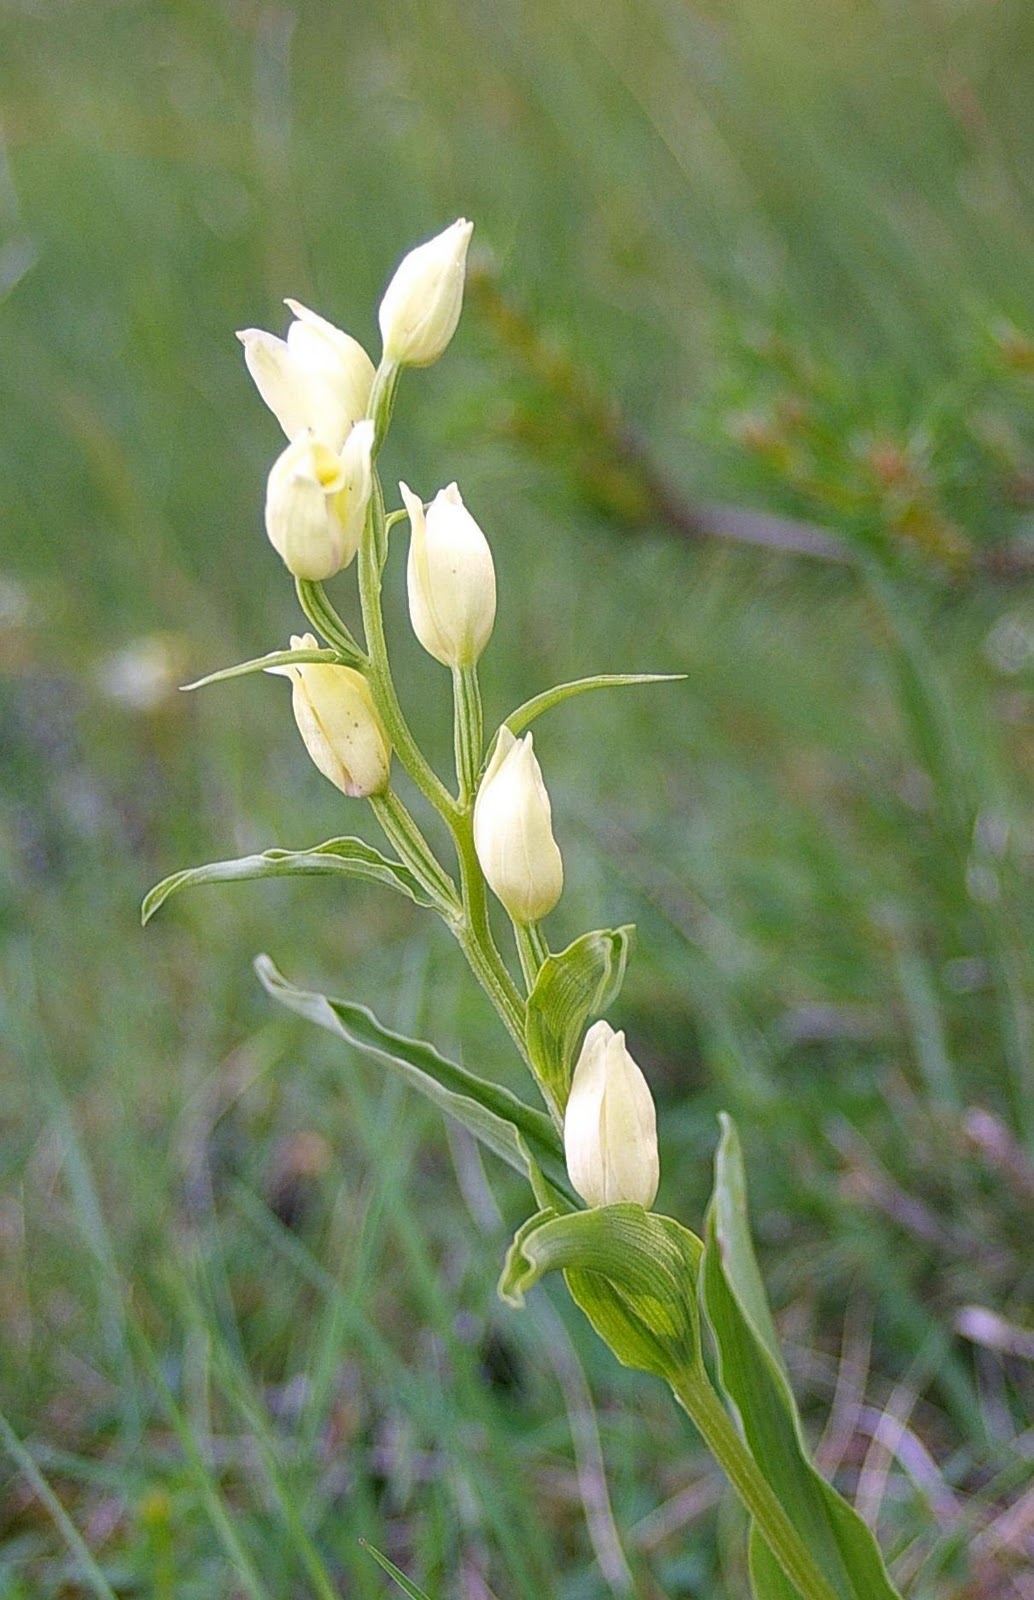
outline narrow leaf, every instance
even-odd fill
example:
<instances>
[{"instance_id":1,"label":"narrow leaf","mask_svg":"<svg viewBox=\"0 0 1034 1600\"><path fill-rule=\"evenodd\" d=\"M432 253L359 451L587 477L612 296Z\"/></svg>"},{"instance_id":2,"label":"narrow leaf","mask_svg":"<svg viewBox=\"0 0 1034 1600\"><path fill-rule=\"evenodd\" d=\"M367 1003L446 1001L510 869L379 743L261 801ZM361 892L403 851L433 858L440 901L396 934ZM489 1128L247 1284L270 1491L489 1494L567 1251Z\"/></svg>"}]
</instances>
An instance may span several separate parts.
<instances>
[{"instance_id":1,"label":"narrow leaf","mask_svg":"<svg viewBox=\"0 0 1034 1600\"><path fill-rule=\"evenodd\" d=\"M0 1444L13 1460L52 1521L68 1548L73 1573L81 1579L82 1588L90 1587L98 1600L117 1600L115 1593L59 1498L43 1475L32 1454L12 1428L4 1414L0 1411Z\"/></svg>"},{"instance_id":2,"label":"narrow leaf","mask_svg":"<svg viewBox=\"0 0 1034 1600\"><path fill-rule=\"evenodd\" d=\"M167 899L184 888L207 884L291 876L330 876L358 878L395 889L422 907L433 907L434 903L408 868L387 858L360 838L342 837L299 852L274 848L258 854L182 870L167 877L151 889L142 903L141 914L145 925Z\"/></svg>"},{"instance_id":3,"label":"narrow leaf","mask_svg":"<svg viewBox=\"0 0 1034 1600\"><path fill-rule=\"evenodd\" d=\"M788 1513L820 1569L843 1600L899 1600L873 1535L857 1514L816 1471L808 1455L794 1398L785 1372L750 1237L743 1160L732 1119L722 1115L722 1135L716 1159L715 1186L707 1218L702 1287L705 1310L716 1341L721 1385L739 1413L746 1441L757 1464ZM751 1537L751 1574L756 1600L788 1600L795 1594L755 1528Z\"/></svg>"},{"instance_id":4,"label":"narrow leaf","mask_svg":"<svg viewBox=\"0 0 1034 1600\"><path fill-rule=\"evenodd\" d=\"M746 1179L741 1147L735 1124L727 1114L719 1113L719 1120L722 1133L716 1156L715 1184L711 1202L715 1220L715 1233L721 1247L726 1276L755 1332L782 1372L786 1373L785 1363L769 1307L750 1232Z\"/></svg>"},{"instance_id":5,"label":"narrow leaf","mask_svg":"<svg viewBox=\"0 0 1034 1600\"><path fill-rule=\"evenodd\" d=\"M393 1563L365 1539L360 1539L359 1543L394 1581L401 1590L412 1600L429 1600L428 1596Z\"/></svg>"},{"instance_id":6,"label":"narrow leaf","mask_svg":"<svg viewBox=\"0 0 1034 1600\"><path fill-rule=\"evenodd\" d=\"M311 663L341 664L342 658L336 650L317 648L311 649L274 651L260 657L213 672L180 688L183 693L216 683L287 665Z\"/></svg>"},{"instance_id":7,"label":"narrow leaf","mask_svg":"<svg viewBox=\"0 0 1034 1600\"><path fill-rule=\"evenodd\" d=\"M686 674L604 674L573 681L553 687L526 702L505 719L506 724L515 735L519 734L543 713L574 697L593 690L683 680Z\"/></svg>"},{"instance_id":8,"label":"narrow leaf","mask_svg":"<svg viewBox=\"0 0 1034 1600\"><path fill-rule=\"evenodd\" d=\"M635 929L630 924L615 930L599 930L583 935L563 951L545 959L528 1000L526 1032L527 1048L541 1077L561 1113L566 1105L573 1068L588 1021L600 1018L620 991Z\"/></svg>"},{"instance_id":9,"label":"narrow leaf","mask_svg":"<svg viewBox=\"0 0 1034 1600\"><path fill-rule=\"evenodd\" d=\"M482 1078L439 1054L432 1045L397 1034L383 1027L368 1008L294 987L280 974L268 956L262 955L255 960L256 974L271 997L370 1056L398 1070L409 1084L470 1130L487 1147L525 1177L529 1177L528 1153L561 1189L567 1189L559 1136L548 1115L526 1104L506 1088Z\"/></svg>"},{"instance_id":10,"label":"narrow leaf","mask_svg":"<svg viewBox=\"0 0 1034 1600\"><path fill-rule=\"evenodd\" d=\"M558 1215L550 1210L540 1211L519 1229L506 1256L498 1293L512 1305L522 1306L526 1292L548 1272L563 1270L573 1297L620 1362L675 1382L700 1359L697 1283L702 1242L677 1222L629 1203Z\"/></svg>"}]
</instances>

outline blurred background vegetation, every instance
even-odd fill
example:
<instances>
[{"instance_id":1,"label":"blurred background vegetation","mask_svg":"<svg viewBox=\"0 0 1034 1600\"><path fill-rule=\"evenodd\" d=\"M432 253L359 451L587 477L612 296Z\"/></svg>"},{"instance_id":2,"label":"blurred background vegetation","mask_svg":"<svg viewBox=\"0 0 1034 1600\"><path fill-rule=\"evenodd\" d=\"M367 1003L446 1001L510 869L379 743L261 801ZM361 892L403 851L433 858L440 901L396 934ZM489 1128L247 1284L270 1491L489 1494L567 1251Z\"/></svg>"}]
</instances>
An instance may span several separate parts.
<instances>
[{"instance_id":1,"label":"blurred background vegetation","mask_svg":"<svg viewBox=\"0 0 1034 1600\"><path fill-rule=\"evenodd\" d=\"M266 1001L249 968L262 948L296 981L371 1003L383 1020L512 1078L505 1042L441 932L372 889L266 883L187 895L140 933L140 895L176 866L373 827L307 764L279 682L254 678L183 697L177 683L283 644L300 622L290 585L260 529L264 475L281 441L242 368L236 327L284 328L289 293L375 346L374 306L400 254L462 213L476 220L476 257L461 330L441 366L405 380L384 466L428 495L454 476L495 546L502 608L483 676L489 722L550 682L603 670L684 671L686 684L576 702L537 733L570 879L550 940L633 919L641 933L619 1014L662 1104L662 1209L699 1222L721 1106L740 1121L762 1262L819 1462L874 1523L909 1596L1031 1600L1034 1527L1030 793L1034 657L1031 266L1034 237L1034 11L1026 0L501 0L298 0L5 0L0 9L0 842L3 1030L0 1171L0 1596L266 1600L385 1593L365 1537L438 1597L738 1596L746 1592L739 1513L659 1385L616 1368L557 1292L518 1316L496 1303L494 1278L524 1195L396 1084ZM412 721L445 762L447 679L408 638L398 551L389 572L389 622Z\"/></svg>"}]
</instances>

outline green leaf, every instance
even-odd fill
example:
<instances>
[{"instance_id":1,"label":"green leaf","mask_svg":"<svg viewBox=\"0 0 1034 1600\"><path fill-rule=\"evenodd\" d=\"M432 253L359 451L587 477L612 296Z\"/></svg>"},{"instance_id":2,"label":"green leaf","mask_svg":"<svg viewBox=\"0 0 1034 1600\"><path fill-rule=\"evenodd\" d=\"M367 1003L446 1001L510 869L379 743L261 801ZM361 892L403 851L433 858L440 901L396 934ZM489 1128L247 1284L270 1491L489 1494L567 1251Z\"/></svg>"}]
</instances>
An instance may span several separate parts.
<instances>
[{"instance_id":1,"label":"green leaf","mask_svg":"<svg viewBox=\"0 0 1034 1600\"><path fill-rule=\"evenodd\" d=\"M331 876L359 878L393 888L423 907L433 908L435 904L428 896L413 873L402 864L389 859L361 839L343 836L302 851L272 849L253 855L182 870L167 877L151 889L142 903L141 914L145 925L165 901L183 888L206 884L291 876Z\"/></svg>"},{"instance_id":2,"label":"green leaf","mask_svg":"<svg viewBox=\"0 0 1034 1600\"><path fill-rule=\"evenodd\" d=\"M342 664L342 659L338 652L332 649L317 648L300 650L277 650L260 657L213 672L181 687L182 692L188 692L215 683L229 680L278 667L306 663Z\"/></svg>"},{"instance_id":3,"label":"green leaf","mask_svg":"<svg viewBox=\"0 0 1034 1600\"><path fill-rule=\"evenodd\" d=\"M522 1306L526 1292L548 1272L562 1269L574 1299L619 1360L625 1365L674 1381L701 1361L697 1283L702 1241L673 1219L647 1212L635 1204L618 1204L559 1216L551 1210L539 1211L518 1231L508 1251L499 1285L500 1296L514 1306Z\"/></svg>"},{"instance_id":4,"label":"green leaf","mask_svg":"<svg viewBox=\"0 0 1034 1600\"><path fill-rule=\"evenodd\" d=\"M441 1055L428 1043L407 1038L382 1026L368 1008L294 987L281 975L268 956L260 955L255 962L256 974L271 997L345 1041L353 1047L399 1071L409 1084L462 1124L487 1147L525 1177L530 1178L528 1155L564 1193L567 1185L559 1136L550 1118L502 1086L481 1078Z\"/></svg>"},{"instance_id":5,"label":"green leaf","mask_svg":"<svg viewBox=\"0 0 1034 1600\"><path fill-rule=\"evenodd\" d=\"M573 681L556 686L527 701L505 719L506 724L515 735L519 734L543 713L574 697L593 690L683 680L686 674L604 674Z\"/></svg>"},{"instance_id":6,"label":"green leaf","mask_svg":"<svg viewBox=\"0 0 1034 1600\"><path fill-rule=\"evenodd\" d=\"M360 1539L360 1544L411 1600L429 1600L428 1596L393 1563L365 1539Z\"/></svg>"},{"instance_id":7,"label":"green leaf","mask_svg":"<svg viewBox=\"0 0 1034 1600\"><path fill-rule=\"evenodd\" d=\"M738 1137L731 1119L722 1114L722 1135L716 1159L715 1184L706 1224L706 1241L701 1279L704 1305L717 1345L720 1383L739 1413L745 1438L757 1465L783 1505L820 1569L843 1600L899 1600L873 1536L857 1514L818 1473L808 1455L794 1398L784 1368L750 1237L743 1163ZM796 1594L754 1526L751 1536L750 1564L756 1600L796 1600Z\"/></svg>"},{"instance_id":8,"label":"green leaf","mask_svg":"<svg viewBox=\"0 0 1034 1600\"><path fill-rule=\"evenodd\" d=\"M541 1079L561 1113L566 1105L573 1068L589 1018L600 1018L620 991L635 928L628 924L614 931L600 930L583 935L563 951L547 957L540 970L527 1004L526 1044Z\"/></svg>"}]
</instances>

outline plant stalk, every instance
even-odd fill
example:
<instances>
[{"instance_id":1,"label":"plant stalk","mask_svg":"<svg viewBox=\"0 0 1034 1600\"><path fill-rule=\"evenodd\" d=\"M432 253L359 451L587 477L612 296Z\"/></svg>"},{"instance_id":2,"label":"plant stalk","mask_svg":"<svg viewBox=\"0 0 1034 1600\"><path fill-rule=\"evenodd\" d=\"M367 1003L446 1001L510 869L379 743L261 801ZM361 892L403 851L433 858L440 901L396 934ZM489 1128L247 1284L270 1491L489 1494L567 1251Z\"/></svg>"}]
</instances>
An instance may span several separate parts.
<instances>
[{"instance_id":1,"label":"plant stalk","mask_svg":"<svg viewBox=\"0 0 1034 1600\"><path fill-rule=\"evenodd\" d=\"M297 598L308 621L351 666L363 670L368 664L366 656L325 594L322 583L297 577L295 583Z\"/></svg>"},{"instance_id":2,"label":"plant stalk","mask_svg":"<svg viewBox=\"0 0 1034 1600\"><path fill-rule=\"evenodd\" d=\"M513 922L515 938L526 988L529 995L534 987L541 968L549 953L548 948L538 923L524 924Z\"/></svg>"},{"instance_id":3,"label":"plant stalk","mask_svg":"<svg viewBox=\"0 0 1034 1600\"><path fill-rule=\"evenodd\" d=\"M456 934L470 966L495 1005L523 1060L531 1067L525 1040L525 1005L495 943L489 920L484 878L474 849L472 819L469 810L456 817L452 827L460 868L461 893L464 912L463 924Z\"/></svg>"},{"instance_id":4,"label":"plant stalk","mask_svg":"<svg viewBox=\"0 0 1034 1600\"><path fill-rule=\"evenodd\" d=\"M393 793L381 798L378 815L397 848L415 851L405 859L431 892L441 893L444 879L452 902L445 916L474 974L490 998L523 1058L527 1062L524 1004L494 942L488 917L484 882L474 849L470 805L462 808L449 793L415 742L399 703L390 670L381 603L381 560L378 552L384 547L384 505L380 482L375 473L370 512L359 553L359 591L369 656L366 676L393 749L407 773L450 829L459 861L461 912L456 905L456 891L414 822Z\"/></svg>"},{"instance_id":5,"label":"plant stalk","mask_svg":"<svg viewBox=\"0 0 1034 1600\"><path fill-rule=\"evenodd\" d=\"M458 667L452 668L454 707L454 743L459 805L465 810L474 800L483 751L483 717L480 690L476 666Z\"/></svg>"},{"instance_id":6,"label":"plant stalk","mask_svg":"<svg viewBox=\"0 0 1034 1600\"><path fill-rule=\"evenodd\" d=\"M374 421L375 431L372 455L376 457L389 427L394 407L400 373L398 364L382 361L376 371L369 401L367 415Z\"/></svg>"},{"instance_id":7,"label":"plant stalk","mask_svg":"<svg viewBox=\"0 0 1034 1600\"><path fill-rule=\"evenodd\" d=\"M452 825L457 813L456 803L427 761L410 731L396 693L389 663L381 603L381 564L378 553L384 542L384 504L379 478L375 473L370 510L358 557L360 598L369 658L366 673L370 688L393 749L409 775L431 805Z\"/></svg>"},{"instance_id":8,"label":"plant stalk","mask_svg":"<svg viewBox=\"0 0 1034 1600\"><path fill-rule=\"evenodd\" d=\"M385 834L405 864L412 870L451 926L455 925L461 914L460 899L455 885L438 860L415 820L395 791L390 789L383 794L370 797L373 810Z\"/></svg>"},{"instance_id":9,"label":"plant stalk","mask_svg":"<svg viewBox=\"0 0 1034 1600\"><path fill-rule=\"evenodd\" d=\"M672 1385L676 1397L691 1419L755 1523L774 1557L803 1600L842 1600L816 1563L779 1500L759 1469L710 1383L701 1366L691 1371L681 1383Z\"/></svg>"}]
</instances>

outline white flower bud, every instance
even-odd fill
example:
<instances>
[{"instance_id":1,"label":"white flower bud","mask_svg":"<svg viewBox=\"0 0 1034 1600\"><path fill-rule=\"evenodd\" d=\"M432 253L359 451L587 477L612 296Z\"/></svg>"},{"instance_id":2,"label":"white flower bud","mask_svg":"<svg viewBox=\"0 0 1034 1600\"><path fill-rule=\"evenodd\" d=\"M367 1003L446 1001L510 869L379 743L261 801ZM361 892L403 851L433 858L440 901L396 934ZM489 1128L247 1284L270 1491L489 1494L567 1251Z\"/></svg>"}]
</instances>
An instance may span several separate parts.
<instances>
[{"instance_id":1,"label":"white flower bud","mask_svg":"<svg viewBox=\"0 0 1034 1600\"><path fill-rule=\"evenodd\" d=\"M353 669L338 664L302 663L265 669L291 679L293 714L309 755L321 773L348 797L364 797L381 793L388 787L391 754L390 746L364 676ZM317 649L319 644L312 634L291 637L291 650Z\"/></svg>"},{"instance_id":2,"label":"white flower bud","mask_svg":"<svg viewBox=\"0 0 1034 1600\"><path fill-rule=\"evenodd\" d=\"M450 342L458 322L462 304L467 251L474 224L461 218L448 229L410 252L399 265L385 293L379 309L379 323L383 341L384 359L401 365L426 366L437 360Z\"/></svg>"},{"instance_id":3,"label":"white flower bud","mask_svg":"<svg viewBox=\"0 0 1034 1600\"><path fill-rule=\"evenodd\" d=\"M373 423L365 420L354 425L339 456L309 432L302 433L282 453L269 473L264 518L268 537L292 575L309 580L325 580L350 564L357 551L372 490Z\"/></svg>"},{"instance_id":4,"label":"white flower bud","mask_svg":"<svg viewBox=\"0 0 1034 1600\"><path fill-rule=\"evenodd\" d=\"M295 315L285 340L258 329L241 330L237 336L244 346L246 364L264 401L274 413L289 440L308 429L335 451L341 448L354 424L365 416L374 377L373 364L361 345L347 334L294 300L286 302Z\"/></svg>"},{"instance_id":5,"label":"white flower bud","mask_svg":"<svg viewBox=\"0 0 1034 1600\"><path fill-rule=\"evenodd\" d=\"M564 887L562 860L552 832L551 808L530 733L518 741L505 725L500 728L492 758L482 780L474 806L473 827L476 852L485 878L514 921L523 924L538 921L554 907Z\"/></svg>"},{"instance_id":6,"label":"white flower bud","mask_svg":"<svg viewBox=\"0 0 1034 1600\"><path fill-rule=\"evenodd\" d=\"M656 1196L660 1177L654 1102L646 1079L626 1048L624 1032L616 1032L604 1021L598 1021L587 1031L573 1076L564 1119L564 1140L567 1169L573 1187L590 1208L629 1201L650 1209Z\"/></svg>"},{"instance_id":7,"label":"white flower bud","mask_svg":"<svg viewBox=\"0 0 1034 1600\"><path fill-rule=\"evenodd\" d=\"M496 586L493 559L484 533L465 507L455 482L439 492L425 513L422 501L404 484L399 484L412 529L407 572L410 617L415 634L427 652L447 667L470 667L479 659L492 633L496 606Z\"/></svg>"}]
</instances>

